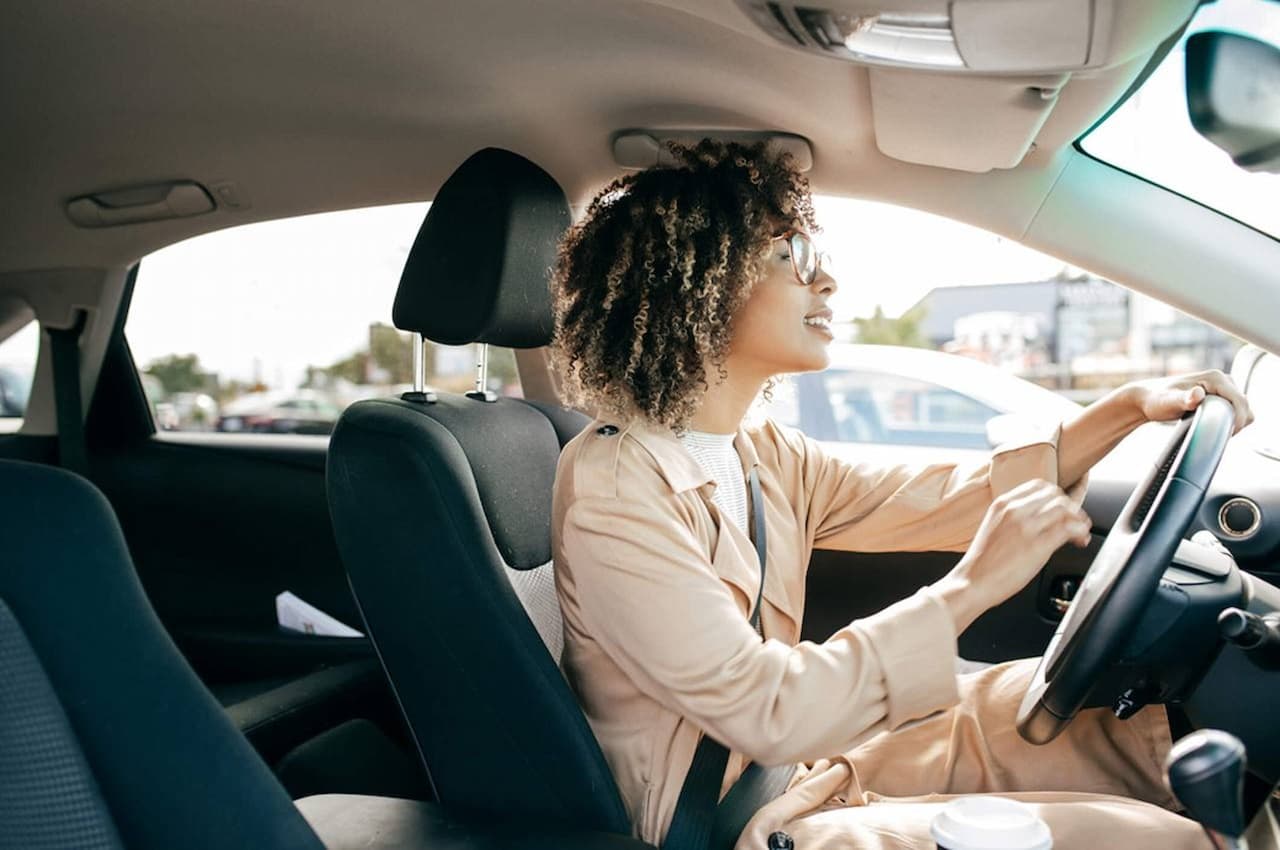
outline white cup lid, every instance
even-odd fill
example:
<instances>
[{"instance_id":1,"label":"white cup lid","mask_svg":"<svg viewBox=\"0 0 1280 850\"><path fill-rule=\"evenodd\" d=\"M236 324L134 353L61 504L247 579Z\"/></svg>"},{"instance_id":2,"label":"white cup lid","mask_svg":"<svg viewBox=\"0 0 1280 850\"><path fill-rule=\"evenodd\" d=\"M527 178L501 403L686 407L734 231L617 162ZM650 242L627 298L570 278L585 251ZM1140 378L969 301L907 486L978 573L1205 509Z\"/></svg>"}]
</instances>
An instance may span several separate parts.
<instances>
[{"instance_id":1,"label":"white cup lid","mask_svg":"<svg viewBox=\"0 0 1280 850\"><path fill-rule=\"evenodd\" d=\"M1032 808L1020 802L1003 798L983 795L964 797L951 801L932 820L931 833L938 846L953 850L1052 850L1052 837L1047 825Z\"/></svg>"}]
</instances>

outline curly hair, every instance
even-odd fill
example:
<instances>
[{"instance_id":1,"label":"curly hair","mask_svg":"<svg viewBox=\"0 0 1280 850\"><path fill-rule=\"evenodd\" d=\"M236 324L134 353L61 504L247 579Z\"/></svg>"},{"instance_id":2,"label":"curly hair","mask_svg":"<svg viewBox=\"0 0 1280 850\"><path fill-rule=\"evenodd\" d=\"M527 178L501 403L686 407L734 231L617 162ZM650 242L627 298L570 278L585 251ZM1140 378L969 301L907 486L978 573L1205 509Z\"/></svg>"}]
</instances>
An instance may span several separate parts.
<instances>
[{"instance_id":1,"label":"curly hair","mask_svg":"<svg viewBox=\"0 0 1280 850\"><path fill-rule=\"evenodd\" d=\"M734 316L764 273L772 236L792 226L817 230L807 181L787 153L776 153L761 143L746 145L704 139L695 146L667 145L675 163L618 177L595 196L582 219L562 240L552 278L555 327L552 355L566 401L602 415L639 416L677 430L685 429L709 386L708 369L722 380Z\"/></svg>"}]
</instances>

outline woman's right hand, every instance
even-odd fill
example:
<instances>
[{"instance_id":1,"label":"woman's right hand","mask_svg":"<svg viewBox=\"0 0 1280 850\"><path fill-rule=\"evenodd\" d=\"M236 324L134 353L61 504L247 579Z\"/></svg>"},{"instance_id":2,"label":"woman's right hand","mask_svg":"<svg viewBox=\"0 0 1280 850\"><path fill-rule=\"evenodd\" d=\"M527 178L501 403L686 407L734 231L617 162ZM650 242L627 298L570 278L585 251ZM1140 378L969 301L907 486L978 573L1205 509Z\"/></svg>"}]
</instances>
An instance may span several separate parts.
<instances>
[{"instance_id":1,"label":"woman's right hand","mask_svg":"<svg viewBox=\"0 0 1280 850\"><path fill-rule=\"evenodd\" d=\"M1012 597L1036 576L1053 553L1068 541L1084 548L1090 541L1091 522L1081 507L1056 485L1043 480L1031 480L996 498L988 510L967 552L952 570L933 587L951 612L959 635L982 613Z\"/></svg>"}]
</instances>

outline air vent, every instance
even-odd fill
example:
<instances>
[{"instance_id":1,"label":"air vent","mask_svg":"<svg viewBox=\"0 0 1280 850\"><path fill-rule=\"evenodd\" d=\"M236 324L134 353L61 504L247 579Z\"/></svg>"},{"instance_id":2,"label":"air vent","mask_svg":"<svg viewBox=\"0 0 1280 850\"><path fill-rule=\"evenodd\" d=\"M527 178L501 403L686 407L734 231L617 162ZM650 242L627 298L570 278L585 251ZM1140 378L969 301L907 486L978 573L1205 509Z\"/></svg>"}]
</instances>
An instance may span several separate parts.
<instances>
[{"instance_id":1,"label":"air vent","mask_svg":"<svg viewBox=\"0 0 1280 850\"><path fill-rule=\"evenodd\" d=\"M776 3L772 2L765 4L772 22L776 24L775 37L780 34L783 41L790 39L797 47L808 47L810 43L798 34L797 30L788 19L783 7Z\"/></svg>"},{"instance_id":2,"label":"air vent","mask_svg":"<svg viewBox=\"0 0 1280 850\"><path fill-rule=\"evenodd\" d=\"M1261 511L1257 503L1246 497L1235 497L1224 502L1218 512L1219 530L1227 537L1238 540L1252 536L1261 525Z\"/></svg>"}]
</instances>

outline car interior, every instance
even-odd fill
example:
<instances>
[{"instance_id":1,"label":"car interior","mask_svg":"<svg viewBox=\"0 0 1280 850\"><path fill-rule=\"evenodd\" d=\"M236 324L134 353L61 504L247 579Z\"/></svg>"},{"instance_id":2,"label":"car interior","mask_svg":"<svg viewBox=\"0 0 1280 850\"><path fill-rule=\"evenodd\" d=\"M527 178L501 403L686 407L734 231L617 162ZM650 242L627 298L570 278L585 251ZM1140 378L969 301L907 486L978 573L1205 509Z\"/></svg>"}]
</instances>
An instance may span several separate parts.
<instances>
[{"instance_id":1,"label":"car interior","mask_svg":"<svg viewBox=\"0 0 1280 850\"><path fill-rule=\"evenodd\" d=\"M28 398L0 440L0 849L42 847L609 847L639 844L603 756L558 666L562 636L551 561L551 493L559 452L592 418L562 405L547 351L552 328L547 276L559 239L596 191L621 171L665 162L664 143L709 137L766 142L794 153L816 192L906 206L964 222L1091 270L1201 318L1249 343L1232 374L1259 410L1280 392L1269 352L1280 351L1280 240L1270 232L1089 154L1080 143L1186 41L1192 123L1237 166L1258 174L1280 165L1280 88L1251 104L1238 101L1280 54L1188 29L1203 5L1193 0L992 0L607 0L249 3L51 1L18 4L0 36L0 187L0 342L34 323L41 333ZM1043 656L1018 724L1028 740L1050 739L1083 707L1177 704L1190 727L1225 729L1245 742L1250 773L1242 809L1258 831L1280 771L1280 743L1266 707L1280 696L1280 467L1265 443L1229 437L1229 415L1209 402L1138 469L1112 466L1092 479L1085 507L1094 524L1092 545L1058 551L1035 582L959 636L960 655L977 663ZM347 407L332 432L177 434L159 429L125 330L137 280L150 255L186 239L260 221L430 200L386 320L422 342L514 348L521 396L414 388ZM956 553L816 551L808 571L803 639L817 641L946 574ZM349 638L281 629L275 600L286 589L360 632ZM287 305L304 335L314 302Z\"/></svg>"}]
</instances>

